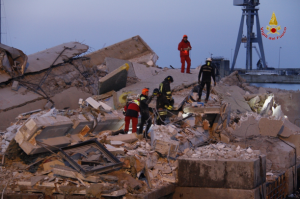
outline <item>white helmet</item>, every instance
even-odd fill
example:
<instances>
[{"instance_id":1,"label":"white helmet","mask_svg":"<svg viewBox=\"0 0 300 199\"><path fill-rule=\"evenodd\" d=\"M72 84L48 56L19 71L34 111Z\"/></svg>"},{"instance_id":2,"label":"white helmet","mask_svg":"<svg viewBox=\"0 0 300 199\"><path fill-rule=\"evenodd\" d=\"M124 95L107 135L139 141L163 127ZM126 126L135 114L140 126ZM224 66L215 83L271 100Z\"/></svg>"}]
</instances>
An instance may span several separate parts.
<instances>
[{"instance_id":1,"label":"white helmet","mask_svg":"<svg viewBox=\"0 0 300 199\"><path fill-rule=\"evenodd\" d=\"M211 58L207 58L206 61L212 61L212 59Z\"/></svg>"}]
</instances>

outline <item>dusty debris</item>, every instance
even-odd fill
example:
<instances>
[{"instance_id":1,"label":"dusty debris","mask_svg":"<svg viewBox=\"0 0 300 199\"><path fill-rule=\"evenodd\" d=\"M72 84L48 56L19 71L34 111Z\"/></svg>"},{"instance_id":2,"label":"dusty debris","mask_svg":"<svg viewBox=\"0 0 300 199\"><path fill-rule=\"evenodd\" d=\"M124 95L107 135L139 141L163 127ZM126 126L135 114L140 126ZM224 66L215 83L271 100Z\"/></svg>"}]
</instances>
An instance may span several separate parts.
<instances>
[{"instance_id":1,"label":"dusty debris","mask_svg":"<svg viewBox=\"0 0 300 199\"><path fill-rule=\"evenodd\" d=\"M62 45L29 56L28 63L32 65L25 72L24 79L14 79L20 86L12 82L0 89L0 114L4 117L10 110L15 111L14 120L0 131L1 155L0 187L6 187L5 192L35 192L47 195L58 194L76 194L94 197L148 197L148 194L155 194L159 198L172 193L175 186L214 189L253 190L265 186L266 176L272 173L269 183L277 176L286 175L289 191L293 185L293 172L297 165L296 157L300 152L300 129L286 114L289 108L284 102L285 98L290 103L297 99L298 93L287 93L279 90L260 88L248 85L236 71L224 78L212 90L208 103L196 102L198 88L193 75L180 73L178 69L158 68L155 64L158 57L140 37L136 36L127 40L81 57L73 57L86 51L88 46L71 42L66 47ZM138 99L142 88L154 89L167 75L172 75L175 81L171 84L174 101L174 111L168 111L167 125L155 125L155 119L148 135L151 139L145 139L135 133L124 134L124 119L122 108L129 98ZM54 64L54 49L60 49L62 53ZM129 44L136 44L129 56L125 51ZM156 97L148 105L155 114ZM17 113L17 108L26 107L33 107ZM50 53L49 57L44 58L46 52ZM197 68L191 72L197 74ZM116 49L124 52L116 53ZM36 102L42 104L35 107ZM38 73L33 72L46 69Z\"/></svg>"}]
</instances>

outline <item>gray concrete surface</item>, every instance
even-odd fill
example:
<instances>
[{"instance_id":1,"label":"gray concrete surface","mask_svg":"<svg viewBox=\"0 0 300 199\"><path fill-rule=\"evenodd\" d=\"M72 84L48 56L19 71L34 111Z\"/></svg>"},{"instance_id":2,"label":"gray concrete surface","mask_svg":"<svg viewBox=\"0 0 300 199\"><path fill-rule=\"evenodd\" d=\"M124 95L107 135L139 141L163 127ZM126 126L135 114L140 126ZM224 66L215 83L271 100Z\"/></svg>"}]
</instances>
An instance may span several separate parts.
<instances>
[{"instance_id":1,"label":"gray concrete surface","mask_svg":"<svg viewBox=\"0 0 300 199\"><path fill-rule=\"evenodd\" d=\"M0 94L0 110L3 110L19 106L24 105L29 102L30 102L41 99L43 98L39 95L33 92L26 90L26 88L22 87L17 91L13 91L10 87L8 87L0 89L1 96Z\"/></svg>"},{"instance_id":2,"label":"gray concrete surface","mask_svg":"<svg viewBox=\"0 0 300 199\"><path fill-rule=\"evenodd\" d=\"M201 198L202 199L265 199L266 197L266 185L264 182L264 184L256 188L248 190L242 189L233 189L215 188L211 188L189 187L176 187L172 198L175 199L197 199Z\"/></svg>"},{"instance_id":3,"label":"gray concrete surface","mask_svg":"<svg viewBox=\"0 0 300 199\"><path fill-rule=\"evenodd\" d=\"M48 49L29 55L28 54L28 59L25 71L25 73L29 73L36 72L43 70L50 67L51 65L62 51L63 51L64 47L72 48L72 50L67 49L64 52L57 60L54 64L55 65L65 62L63 61L68 59L81 54L87 51L89 47L86 45L82 44L78 42L70 42L68 43L64 43Z\"/></svg>"},{"instance_id":4,"label":"gray concrete surface","mask_svg":"<svg viewBox=\"0 0 300 199\"><path fill-rule=\"evenodd\" d=\"M182 158L178 158L178 186L185 187L200 187L219 188L242 189L253 189L263 184L266 180L266 156L262 155L261 158L245 160L239 159L204 159Z\"/></svg>"},{"instance_id":5,"label":"gray concrete surface","mask_svg":"<svg viewBox=\"0 0 300 199\"><path fill-rule=\"evenodd\" d=\"M93 52L86 55L85 56L90 58L91 59L84 62L83 63L86 67L90 67L103 64L106 57L109 57L116 58L124 60L128 60L141 57L144 55L151 54L155 54L154 52L147 44L138 34L137 36L135 36L125 40L106 47Z\"/></svg>"},{"instance_id":6,"label":"gray concrete surface","mask_svg":"<svg viewBox=\"0 0 300 199\"><path fill-rule=\"evenodd\" d=\"M80 106L78 104L79 98L85 99L92 96L90 93L83 92L83 91L76 88L77 87L72 87L68 89L67 89L62 92L57 94L53 97L51 98L54 102L57 109L62 109L66 107L70 107L70 109L76 109Z\"/></svg>"}]
</instances>

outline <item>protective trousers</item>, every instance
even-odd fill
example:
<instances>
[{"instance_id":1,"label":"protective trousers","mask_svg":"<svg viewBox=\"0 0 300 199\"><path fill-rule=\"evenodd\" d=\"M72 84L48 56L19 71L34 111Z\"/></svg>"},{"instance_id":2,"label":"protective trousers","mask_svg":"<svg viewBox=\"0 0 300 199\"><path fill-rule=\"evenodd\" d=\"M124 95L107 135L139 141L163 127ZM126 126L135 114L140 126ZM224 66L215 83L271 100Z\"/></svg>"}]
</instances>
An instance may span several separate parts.
<instances>
[{"instance_id":1,"label":"protective trousers","mask_svg":"<svg viewBox=\"0 0 300 199\"><path fill-rule=\"evenodd\" d=\"M199 99L201 99L202 91L204 87L205 83L206 85L206 91L207 89L206 100L208 100L209 99L210 91L211 82L205 82L201 81L198 95L199 95Z\"/></svg>"},{"instance_id":2,"label":"protective trousers","mask_svg":"<svg viewBox=\"0 0 300 199\"><path fill-rule=\"evenodd\" d=\"M157 125L165 125L165 120L167 116L167 111L165 110L161 110L163 111L158 111L158 115L159 114L157 117L156 122Z\"/></svg>"},{"instance_id":3,"label":"protective trousers","mask_svg":"<svg viewBox=\"0 0 300 199\"><path fill-rule=\"evenodd\" d=\"M189 56L187 55L185 56L181 56L181 65L182 63L181 68L181 73L184 73L185 71L185 62L187 62L187 68L186 73L190 73L191 60Z\"/></svg>"},{"instance_id":4,"label":"protective trousers","mask_svg":"<svg viewBox=\"0 0 300 199\"><path fill-rule=\"evenodd\" d=\"M143 114L145 115L141 115L141 122L139 127L139 131L138 134L142 134L143 130L143 127L145 123L147 125L145 131L146 136L147 134L149 129L152 124L152 122L149 114Z\"/></svg>"},{"instance_id":5,"label":"protective trousers","mask_svg":"<svg viewBox=\"0 0 300 199\"><path fill-rule=\"evenodd\" d=\"M137 131L138 118L135 117L125 116L125 127L124 131L127 132L129 131L130 120L132 120L132 133L136 133Z\"/></svg>"}]
</instances>

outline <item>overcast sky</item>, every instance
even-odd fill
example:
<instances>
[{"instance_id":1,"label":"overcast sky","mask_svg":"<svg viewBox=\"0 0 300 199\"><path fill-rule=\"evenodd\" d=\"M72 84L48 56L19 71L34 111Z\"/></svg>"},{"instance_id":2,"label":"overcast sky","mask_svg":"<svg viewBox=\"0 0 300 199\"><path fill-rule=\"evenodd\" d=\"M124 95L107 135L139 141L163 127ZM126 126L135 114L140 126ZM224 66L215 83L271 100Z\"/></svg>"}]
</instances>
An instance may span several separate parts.
<instances>
[{"instance_id":1,"label":"overcast sky","mask_svg":"<svg viewBox=\"0 0 300 199\"><path fill-rule=\"evenodd\" d=\"M187 34L193 48L191 52L192 68L202 64L211 53L215 56L222 56L230 60L233 55L242 13L241 7L233 5L233 0L192 0L188 1L176 0L69 0L2 0L2 43L18 48L28 55L69 41L78 41L89 45L92 51L97 50L137 35L141 36L156 53L159 57L157 64L161 67L169 66L180 67L179 51L177 49L178 44L181 40L183 35ZM300 27L299 23L300 15L300 0L261 0L259 14L261 27L266 30L274 10L278 23L282 29L287 28L285 35L278 40L271 41L263 37L263 43L268 66L277 68L279 64L279 50L281 46L280 67L299 67L300 47ZM245 58L246 50L241 44L236 67L245 69ZM257 62L258 58L257 54L253 50L253 64Z\"/></svg>"}]
</instances>

